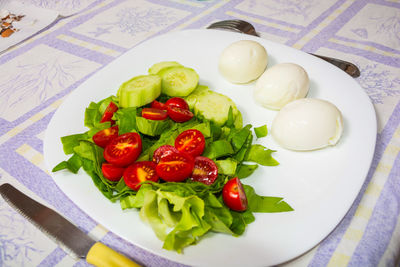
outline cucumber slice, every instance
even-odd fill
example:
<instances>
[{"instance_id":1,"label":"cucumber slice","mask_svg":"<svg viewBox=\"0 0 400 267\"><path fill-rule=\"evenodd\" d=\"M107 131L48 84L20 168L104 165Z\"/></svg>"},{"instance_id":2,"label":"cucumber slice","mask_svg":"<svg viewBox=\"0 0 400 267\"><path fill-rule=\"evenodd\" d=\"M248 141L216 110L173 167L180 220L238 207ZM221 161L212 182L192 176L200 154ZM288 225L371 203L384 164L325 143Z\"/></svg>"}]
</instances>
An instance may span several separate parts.
<instances>
[{"instance_id":1,"label":"cucumber slice","mask_svg":"<svg viewBox=\"0 0 400 267\"><path fill-rule=\"evenodd\" d=\"M194 106L197 101L198 96L205 94L207 94L209 90L208 86L202 85L198 85L194 91L189 95L185 98L186 102L187 102L190 109L194 109Z\"/></svg>"},{"instance_id":2,"label":"cucumber slice","mask_svg":"<svg viewBox=\"0 0 400 267\"><path fill-rule=\"evenodd\" d=\"M196 71L190 68L185 67L181 66L179 67L170 67L162 69L158 74L162 79L162 93L163 93L169 96L186 96L196 89L199 80L199 76Z\"/></svg>"},{"instance_id":3,"label":"cucumber slice","mask_svg":"<svg viewBox=\"0 0 400 267\"><path fill-rule=\"evenodd\" d=\"M181 64L175 61L164 61L155 64L150 67L148 71L149 74L156 74L163 69L169 67L178 66L182 66Z\"/></svg>"},{"instance_id":4,"label":"cucumber slice","mask_svg":"<svg viewBox=\"0 0 400 267\"><path fill-rule=\"evenodd\" d=\"M158 97L161 93L161 80L160 76L156 75L141 75L133 78L123 83L118 90L117 95L119 99L119 105L124 108L131 107L139 107L150 103Z\"/></svg>"},{"instance_id":5,"label":"cucumber slice","mask_svg":"<svg viewBox=\"0 0 400 267\"><path fill-rule=\"evenodd\" d=\"M240 112L237 108L234 102L228 97L224 95L210 90L206 90L206 88L202 88L197 92L195 90L195 96L196 100L193 109L195 114L203 116L205 119L210 120L214 122L220 126L224 125L228 121L229 111L230 107L232 107L232 112L234 120L233 124L235 128L241 128L243 123L242 116Z\"/></svg>"}]
</instances>

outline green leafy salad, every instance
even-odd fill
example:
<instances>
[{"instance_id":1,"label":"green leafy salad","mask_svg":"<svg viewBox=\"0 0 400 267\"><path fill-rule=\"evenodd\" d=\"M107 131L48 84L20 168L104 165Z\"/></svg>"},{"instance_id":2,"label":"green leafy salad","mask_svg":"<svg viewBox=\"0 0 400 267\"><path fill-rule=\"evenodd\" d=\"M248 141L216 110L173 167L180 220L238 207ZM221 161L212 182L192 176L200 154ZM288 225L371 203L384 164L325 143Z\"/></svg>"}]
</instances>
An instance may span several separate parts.
<instances>
[{"instance_id":1,"label":"green leafy salad","mask_svg":"<svg viewBox=\"0 0 400 267\"><path fill-rule=\"evenodd\" d=\"M150 225L158 238L163 241L163 248L181 253L184 247L197 243L210 231L239 236L243 234L247 225L255 220L254 213L286 212L294 210L280 197L262 196L257 194L254 188L243 183L244 179L256 171L259 165L274 166L279 164L271 155L274 151L259 144L253 144L254 137L261 138L267 135L267 125L254 128L250 124L243 126L242 117L234 102L228 97L213 91L206 86L199 84L199 77L196 71L173 61L155 63L149 70L148 74L136 76L122 84L115 95L106 98L96 103L92 101L86 109L84 124L88 128L87 132L61 137L65 154L71 157L54 167L53 172L62 170L76 173L82 168L92 179L94 184L106 198L113 202L119 201L122 209L138 209L142 220Z\"/></svg>"}]
</instances>

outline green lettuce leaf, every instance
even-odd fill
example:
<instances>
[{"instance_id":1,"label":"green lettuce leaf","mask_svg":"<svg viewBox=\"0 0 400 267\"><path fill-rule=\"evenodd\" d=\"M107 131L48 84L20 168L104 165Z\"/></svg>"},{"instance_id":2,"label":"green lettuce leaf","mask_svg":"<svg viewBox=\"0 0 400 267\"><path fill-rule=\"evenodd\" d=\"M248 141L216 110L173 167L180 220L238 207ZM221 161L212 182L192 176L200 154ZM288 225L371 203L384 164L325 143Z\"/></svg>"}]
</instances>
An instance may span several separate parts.
<instances>
[{"instance_id":1,"label":"green lettuce leaf","mask_svg":"<svg viewBox=\"0 0 400 267\"><path fill-rule=\"evenodd\" d=\"M246 195L248 202L248 210L252 211L253 212L261 212L265 213L293 211L293 208L280 197L261 196L255 193L255 192L254 188L248 185L243 185Z\"/></svg>"},{"instance_id":2,"label":"green lettuce leaf","mask_svg":"<svg viewBox=\"0 0 400 267\"><path fill-rule=\"evenodd\" d=\"M63 145L63 148L64 152L66 155L74 153L74 147L79 146L80 141L83 140L87 140L88 138L88 133L86 132L87 133L69 135L67 136L61 137L61 141Z\"/></svg>"},{"instance_id":3,"label":"green lettuce leaf","mask_svg":"<svg viewBox=\"0 0 400 267\"><path fill-rule=\"evenodd\" d=\"M245 156L244 160L247 161L255 162L261 165L266 166L275 166L280 164L271 156L271 154L276 151L268 149L263 146L259 144L254 144L256 145L251 145L247 155Z\"/></svg>"},{"instance_id":4,"label":"green lettuce leaf","mask_svg":"<svg viewBox=\"0 0 400 267\"><path fill-rule=\"evenodd\" d=\"M82 158L76 154L73 154L67 161L63 161L61 162L52 169L52 172L61 171L59 170L67 169L73 173L77 174L79 170L82 166Z\"/></svg>"},{"instance_id":5,"label":"green lettuce leaf","mask_svg":"<svg viewBox=\"0 0 400 267\"><path fill-rule=\"evenodd\" d=\"M203 156L207 157L211 159L215 159L226 156L231 155L235 152L234 151L231 144L227 140L223 139L210 143L203 153Z\"/></svg>"},{"instance_id":6,"label":"green lettuce leaf","mask_svg":"<svg viewBox=\"0 0 400 267\"><path fill-rule=\"evenodd\" d=\"M220 160L216 160L214 161L217 166L219 175L220 174L222 174L230 176L234 176L234 175L236 172L237 165L237 161L231 158L226 158L228 159Z\"/></svg>"},{"instance_id":7,"label":"green lettuce leaf","mask_svg":"<svg viewBox=\"0 0 400 267\"><path fill-rule=\"evenodd\" d=\"M169 119L163 120L151 120L141 117L136 117L136 121L137 129L140 133L151 136L158 136L162 134L164 132L171 127L172 123L173 122Z\"/></svg>"},{"instance_id":8,"label":"green lettuce leaf","mask_svg":"<svg viewBox=\"0 0 400 267\"><path fill-rule=\"evenodd\" d=\"M251 133L250 129L251 129L252 126L250 125L246 125L246 126L238 130L235 130L231 132L228 138L230 141L235 152L238 152L243 146Z\"/></svg>"},{"instance_id":9,"label":"green lettuce leaf","mask_svg":"<svg viewBox=\"0 0 400 267\"><path fill-rule=\"evenodd\" d=\"M254 130L255 133L257 138L259 138L264 137L268 135L268 132L267 125L262 125L264 126L255 127Z\"/></svg>"},{"instance_id":10,"label":"green lettuce leaf","mask_svg":"<svg viewBox=\"0 0 400 267\"><path fill-rule=\"evenodd\" d=\"M134 107L128 107L130 108L119 109L114 113L113 118L114 119L115 119L119 129L119 134L123 134L129 132L137 132L136 120L137 116L137 109Z\"/></svg>"},{"instance_id":11,"label":"green lettuce leaf","mask_svg":"<svg viewBox=\"0 0 400 267\"><path fill-rule=\"evenodd\" d=\"M258 165L256 164L251 165L242 163L237 169L237 171L236 176L240 179L248 177L258 168Z\"/></svg>"}]
</instances>

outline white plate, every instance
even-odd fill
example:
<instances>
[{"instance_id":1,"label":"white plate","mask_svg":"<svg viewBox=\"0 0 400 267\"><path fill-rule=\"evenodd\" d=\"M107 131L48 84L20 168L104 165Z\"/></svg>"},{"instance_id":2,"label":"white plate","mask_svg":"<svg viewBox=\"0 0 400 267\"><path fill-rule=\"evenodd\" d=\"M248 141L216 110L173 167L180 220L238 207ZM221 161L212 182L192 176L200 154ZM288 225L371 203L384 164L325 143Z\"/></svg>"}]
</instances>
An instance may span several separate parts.
<instances>
[{"instance_id":1,"label":"white plate","mask_svg":"<svg viewBox=\"0 0 400 267\"><path fill-rule=\"evenodd\" d=\"M142 223L136 210L122 211L118 203L112 203L99 192L90 179L82 170L77 176L64 171L53 173L54 180L65 194L91 217L113 232L132 243L163 257L185 264L200 266L262 266L278 264L290 260L315 246L329 234L342 219L351 206L365 179L373 156L376 137L376 119L374 109L368 97L354 79L330 64L297 50L256 37L217 30L187 30L163 35L147 41L137 46L101 70L75 90L58 109L48 126L44 146L45 159L50 169L65 158L59 137L67 135L87 131L83 126L84 112L90 101L98 101L116 92L120 84L134 76L147 73L148 68L154 63L161 61L174 60L195 69L200 74L200 83L229 96L236 102L244 117L244 122L259 126L265 124L270 125L277 112L268 110L256 105L252 97L252 88L254 84L244 85L233 85L222 78L217 69L218 56L225 47L237 40L246 39L258 41L267 49L269 56L269 66L284 62L294 62L304 67L311 79L311 85L308 97L316 97L331 101L341 110L344 118L344 132L340 141L336 146L310 152L293 152L279 147L270 136L257 140L268 147L277 151L274 155L281 165L275 167L262 167L243 182L252 185L258 194L283 197L296 211L285 213L257 214L255 222L249 225L244 235L238 238L220 234L210 234L196 245L185 249L183 254L163 250L162 245L148 225Z\"/></svg>"}]
</instances>

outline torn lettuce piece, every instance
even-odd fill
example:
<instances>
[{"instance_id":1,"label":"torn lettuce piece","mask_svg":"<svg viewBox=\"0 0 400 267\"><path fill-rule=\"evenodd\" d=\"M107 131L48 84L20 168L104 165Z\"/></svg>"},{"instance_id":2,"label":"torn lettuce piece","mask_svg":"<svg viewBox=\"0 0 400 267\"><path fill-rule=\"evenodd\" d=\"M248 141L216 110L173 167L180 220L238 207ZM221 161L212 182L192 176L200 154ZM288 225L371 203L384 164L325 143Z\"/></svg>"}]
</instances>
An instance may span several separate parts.
<instances>
[{"instance_id":1,"label":"torn lettuce piece","mask_svg":"<svg viewBox=\"0 0 400 267\"><path fill-rule=\"evenodd\" d=\"M114 113L113 118L118 126L120 135L125 133L132 132L137 132L137 127L136 123L137 115L137 109L134 107L128 107L130 108L119 109Z\"/></svg>"},{"instance_id":2,"label":"torn lettuce piece","mask_svg":"<svg viewBox=\"0 0 400 267\"><path fill-rule=\"evenodd\" d=\"M256 164L251 164L253 165L247 164L242 163L239 167L238 165L237 171L235 176L236 176L240 179L242 179L250 176L258 167L258 165Z\"/></svg>"},{"instance_id":3,"label":"torn lettuce piece","mask_svg":"<svg viewBox=\"0 0 400 267\"><path fill-rule=\"evenodd\" d=\"M78 173L79 170L82 166L82 158L76 154L73 154L67 161L63 161L56 165L52 170L52 172L60 171L61 170L66 169L70 171L75 174Z\"/></svg>"},{"instance_id":4,"label":"torn lettuce piece","mask_svg":"<svg viewBox=\"0 0 400 267\"><path fill-rule=\"evenodd\" d=\"M235 175L237 166L237 161L231 158L226 158L228 159L220 160L215 160L215 164L217 165L218 171L219 174L223 174L231 177Z\"/></svg>"},{"instance_id":5,"label":"torn lettuce piece","mask_svg":"<svg viewBox=\"0 0 400 267\"><path fill-rule=\"evenodd\" d=\"M267 136L268 134L268 132L267 125L261 125L263 126L255 127L254 130L255 134L257 138L261 138Z\"/></svg>"},{"instance_id":6,"label":"torn lettuce piece","mask_svg":"<svg viewBox=\"0 0 400 267\"><path fill-rule=\"evenodd\" d=\"M207 157L211 159L216 159L225 156L232 155L234 152L231 143L224 139L220 139L209 144L203 153L203 156Z\"/></svg>"},{"instance_id":7,"label":"torn lettuce piece","mask_svg":"<svg viewBox=\"0 0 400 267\"><path fill-rule=\"evenodd\" d=\"M268 149L263 146L259 144L254 144L256 145L251 145L251 146L247 154L244 159L246 161L256 162L257 163L264 166L275 166L280 164L271 156L271 154L276 151L269 149Z\"/></svg>"},{"instance_id":8,"label":"torn lettuce piece","mask_svg":"<svg viewBox=\"0 0 400 267\"><path fill-rule=\"evenodd\" d=\"M137 129L140 133L151 136L158 136L160 135L167 130L172 126L172 122L170 119L162 120L151 120L141 117L136 117L136 121Z\"/></svg>"},{"instance_id":9,"label":"torn lettuce piece","mask_svg":"<svg viewBox=\"0 0 400 267\"><path fill-rule=\"evenodd\" d=\"M88 133L86 132L87 133L69 135L67 136L61 137L61 140L63 147L64 152L66 155L74 153L74 147L79 146L80 141L83 140L87 140L88 138Z\"/></svg>"},{"instance_id":10,"label":"torn lettuce piece","mask_svg":"<svg viewBox=\"0 0 400 267\"><path fill-rule=\"evenodd\" d=\"M280 197L262 196L256 194L254 188L248 185L242 185L245 191L248 202L248 210L254 212L270 213L275 212L282 212L293 211L293 208Z\"/></svg>"},{"instance_id":11,"label":"torn lettuce piece","mask_svg":"<svg viewBox=\"0 0 400 267\"><path fill-rule=\"evenodd\" d=\"M140 215L143 221L148 222L159 239L164 241L163 249L174 250L181 254L183 248L196 242L199 238L209 231L211 227L204 218L204 201L196 195L192 195L184 197L177 194L174 192L158 190L145 190L143 205L140 210ZM170 232L167 231L172 228Z\"/></svg>"}]
</instances>

